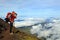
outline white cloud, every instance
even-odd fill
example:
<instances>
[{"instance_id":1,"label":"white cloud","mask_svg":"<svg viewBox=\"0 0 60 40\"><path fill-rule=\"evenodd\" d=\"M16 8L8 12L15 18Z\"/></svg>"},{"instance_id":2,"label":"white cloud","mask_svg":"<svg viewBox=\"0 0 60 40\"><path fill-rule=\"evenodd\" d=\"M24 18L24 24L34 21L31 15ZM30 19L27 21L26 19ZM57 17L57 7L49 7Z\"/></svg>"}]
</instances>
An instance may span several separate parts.
<instances>
[{"instance_id":1,"label":"white cloud","mask_svg":"<svg viewBox=\"0 0 60 40\"><path fill-rule=\"evenodd\" d=\"M16 22L13 24L17 27L28 26L34 25L35 24L44 22L45 20L41 18L26 18L28 19L23 19L25 20L20 22Z\"/></svg>"},{"instance_id":2,"label":"white cloud","mask_svg":"<svg viewBox=\"0 0 60 40\"><path fill-rule=\"evenodd\" d=\"M35 22L29 21L24 21L20 22L16 22L15 25L17 27L28 26L35 24Z\"/></svg>"},{"instance_id":3,"label":"white cloud","mask_svg":"<svg viewBox=\"0 0 60 40\"><path fill-rule=\"evenodd\" d=\"M60 18L59 20L53 19L52 22L47 23L46 25L46 22L43 29L41 23L40 25L32 26L32 29L30 30L32 34L37 34L37 36L38 38L43 37L44 37L48 40L59 40L60 38ZM48 27L46 28L52 27L50 29L46 29L45 27ZM49 37L50 35L50 39ZM51 19L50 18L50 20L51 20Z\"/></svg>"},{"instance_id":4,"label":"white cloud","mask_svg":"<svg viewBox=\"0 0 60 40\"><path fill-rule=\"evenodd\" d=\"M51 21L46 23L45 24L46 20L47 19L40 18L26 18L28 19L24 19L24 21L19 22L15 22L15 26L18 27L26 26L24 27L34 25L32 27L30 30L31 34L37 34L37 36L38 38L43 37L44 37L48 40L59 40L60 38L60 19L48 19ZM41 23L45 23L44 25L44 27ZM35 25L33 24L37 24L38 25ZM39 22L40 24L38 24ZM49 20L47 20L47 21L48 21Z\"/></svg>"},{"instance_id":5,"label":"white cloud","mask_svg":"<svg viewBox=\"0 0 60 40\"><path fill-rule=\"evenodd\" d=\"M32 29L30 31L32 34L39 33L39 32L42 28L42 25L40 23L39 25L33 26L32 25Z\"/></svg>"},{"instance_id":6,"label":"white cloud","mask_svg":"<svg viewBox=\"0 0 60 40\"><path fill-rule=\"evenodd\" d=\"M45 30L43 31L39 31L37 38L38 36L38 38L43 37L47 38L45 37L50 36L51 30Z\"/></svg>"}]
</instances>

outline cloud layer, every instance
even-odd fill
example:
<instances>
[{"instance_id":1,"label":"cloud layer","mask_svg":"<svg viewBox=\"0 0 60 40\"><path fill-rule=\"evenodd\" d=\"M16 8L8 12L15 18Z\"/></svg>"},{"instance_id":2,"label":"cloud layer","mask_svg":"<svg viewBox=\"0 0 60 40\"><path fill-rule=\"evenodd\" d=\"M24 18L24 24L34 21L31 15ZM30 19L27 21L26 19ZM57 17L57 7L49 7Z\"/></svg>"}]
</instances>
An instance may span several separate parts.
<instances>
[{"instance_id":1,"label":"cloud layer","mask_svg":"<svg viewBox=\"0 0 60 40\"><path fill-rule=\"evenodd\" d=\"M43 18L34 18L36 19L32 18L26 18L28 19L23 19L24 21L19 22L15 22L15 26L17 27L21 27L24 26L22 27L27 26L31 26L35 24L41 23L45 21Z\"/></svg>"},{"instance_id":2,"label":"cloud layer","mask_svg":"<svg viewBox=\"0 0 60 40\"><path fill-rule=\"evenodd\" d=\"M36 18L27 18L29 19L24 19L26 20L19 22L21 23L16 22L15 25L16 27L20 27L18 26L22 27L32 27L30 30L31 34L36 34L38 38L43 37L47 39L45 40L60 40L60 19L51 18L48 20L49 19ZM47 21L46 22L46 20L47 20ZM32 25L33 26L31 26L31 25Z\"/></svg>"}]
</instances>

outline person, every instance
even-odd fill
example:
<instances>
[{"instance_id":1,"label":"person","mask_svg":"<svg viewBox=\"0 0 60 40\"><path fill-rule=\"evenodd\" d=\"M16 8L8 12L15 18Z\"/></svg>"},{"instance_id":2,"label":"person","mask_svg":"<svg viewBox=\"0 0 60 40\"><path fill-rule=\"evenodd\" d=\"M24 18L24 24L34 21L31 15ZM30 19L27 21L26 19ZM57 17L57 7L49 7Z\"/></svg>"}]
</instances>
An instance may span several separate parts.
<instances>
[{"instance_id":1,"label":"person","mask_svg":"<svg viewBox=\"0 0 60 40\"><path fill-rule=\"evenodd\" d=\"M14 18L15 20L17 16L17 12L16 14L13 10L11 14L10 12L8 13L7 14L6 19L5 17L6 22L10 22L10 32L12 35L13 32L12 31L14 20Z\"/></svg>"}]
</instances>

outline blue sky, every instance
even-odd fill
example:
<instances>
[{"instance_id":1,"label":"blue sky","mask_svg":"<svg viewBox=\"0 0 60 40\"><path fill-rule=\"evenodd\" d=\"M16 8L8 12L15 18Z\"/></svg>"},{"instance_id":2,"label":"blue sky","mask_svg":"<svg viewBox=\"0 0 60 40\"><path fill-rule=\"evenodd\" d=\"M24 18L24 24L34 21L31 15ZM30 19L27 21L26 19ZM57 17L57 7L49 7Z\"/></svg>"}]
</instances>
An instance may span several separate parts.
<instances>
[{"instance_id":1,"label":"blue sky","mask_svg":"<svg viewBox=\"0 0 60 40\"><path fill-rule=\"evenodd\" d=\"M5 17L8 11L9 12L15 11L18 15L18 19L20 17L24 18L25 16L25 18L32 17L39 17L43 18L54 17L60 17L60 0L0 0L0 17Z\"/></svg>"}]
</instances>

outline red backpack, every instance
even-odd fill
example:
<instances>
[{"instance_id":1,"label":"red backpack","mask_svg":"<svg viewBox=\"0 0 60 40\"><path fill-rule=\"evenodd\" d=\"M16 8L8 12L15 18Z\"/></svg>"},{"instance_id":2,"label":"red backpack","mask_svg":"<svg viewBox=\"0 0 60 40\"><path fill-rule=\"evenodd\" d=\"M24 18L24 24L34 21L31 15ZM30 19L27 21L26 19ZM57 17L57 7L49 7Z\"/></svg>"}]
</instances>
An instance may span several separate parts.
<instances>
[{"instance_id":1,"label":"red backpack","mask_svg":"<svg viewBox=\"0 0 60 40\"><path fill-rule=\"evenodd\" d=\"M6 18L10 19L11 17L11 13L9 12L6 17Z\"/></svg>"}]
</instances>

